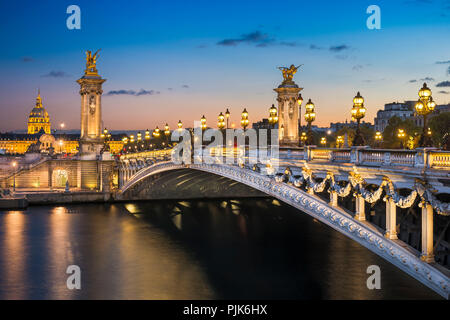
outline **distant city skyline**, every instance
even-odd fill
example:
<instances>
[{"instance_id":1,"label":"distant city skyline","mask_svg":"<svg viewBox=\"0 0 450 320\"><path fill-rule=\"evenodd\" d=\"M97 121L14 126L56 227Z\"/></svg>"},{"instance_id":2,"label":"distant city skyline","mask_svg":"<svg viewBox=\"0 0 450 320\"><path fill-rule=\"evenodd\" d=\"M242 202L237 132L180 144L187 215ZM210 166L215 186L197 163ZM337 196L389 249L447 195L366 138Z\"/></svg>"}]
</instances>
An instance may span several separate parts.
<instances>
[{"instance_id":1,"label":"distant city skyline","mask_svg":"<svg viewBox=\"0 0 450 320\"><path fill-rule=\"evenodd\" d=\"M23 3L0 3L0 39L4 45L0 55L1 78L0 83L0 131L23 130L39 89L54 130L64 121L67 129L80 129L80 105L79 86L75 81L82 76L85 66L85 51L102 49L97 66L100 74L107 79L103 87L103 125L113 130L152 129L156 126L162 127L166 122L173 128L180 119L188 128L204 114L210 127L215 127L218 114L230 108L232 121L238 126L242 109L248 109L250 124L268 116L268 109L275 102L276 94L273 90L282 82L282 76L277 67L303 64L293 79L301 87L304 100L311 98L316 106L316 126L328 126L330 122L343 122L350 119L352 100L358 90L365 99L367 111L364 121L373 122L376 112L389 102L415 100L423 82L428 82L437 105L450 103L450 0L402 0L396 1L348 1L344 3L295 1L284 1L282 8L268 1L230 1L218 3L209 1L184 2L142 1L125 2L77 1L81 10L81 30L68 30L66 24L68 3L44 3L26 2L27 10L23 10ZM367 7L376 3L381 9L381 30L370 30L366 27Z\"/></svg>"}]
</instances>

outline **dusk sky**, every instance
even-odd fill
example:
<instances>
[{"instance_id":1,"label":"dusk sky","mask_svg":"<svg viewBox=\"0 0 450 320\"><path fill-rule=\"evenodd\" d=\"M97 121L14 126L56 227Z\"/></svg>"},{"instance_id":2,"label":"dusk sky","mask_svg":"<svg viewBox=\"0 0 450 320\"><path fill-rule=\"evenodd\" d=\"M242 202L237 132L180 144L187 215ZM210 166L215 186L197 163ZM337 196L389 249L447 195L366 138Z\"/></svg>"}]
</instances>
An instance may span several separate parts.
<instances>
[{"instance_id":1,"label":"dusk sky","mask_svg":"<svg viewBox=\"0 0 450 320\"><path fill-rule=\"evenodd\" d=\"M273 89L281 83L283 77L277 67L303 64L293 79L303 88L302 95L305 100L311 98L316 105L317 125L328 126L330 122L349 120L353 96L360 90L366 102L367 114L364 120L372 122L377 110L389 102L416 99L418 91L426 78L437 104L450 103L450 0L328 1L233 1L76 1L1 1L0 6L0 36L2 47L0 54L0 131L25 129L28 115L34 105L38 87L54 128L63 121L68 129L80 129L80 105L79 86L75 81L82 76L85 68L85 51L101 49L97 66L100 75L106 79L102 101L104 126L114 130L154 128L168 122L172 129L180 118L187 128L204 114L210 126L215 127L218 113L229 107L236 124L244 107L248 109L250 124L266 116L276 96ZM76 3L81 9L81 30L70 30L66 27L67 7ZM381 30L369 30L366 25L368 6L373 4L381 7Z\"/></svg>"}]
</instances>

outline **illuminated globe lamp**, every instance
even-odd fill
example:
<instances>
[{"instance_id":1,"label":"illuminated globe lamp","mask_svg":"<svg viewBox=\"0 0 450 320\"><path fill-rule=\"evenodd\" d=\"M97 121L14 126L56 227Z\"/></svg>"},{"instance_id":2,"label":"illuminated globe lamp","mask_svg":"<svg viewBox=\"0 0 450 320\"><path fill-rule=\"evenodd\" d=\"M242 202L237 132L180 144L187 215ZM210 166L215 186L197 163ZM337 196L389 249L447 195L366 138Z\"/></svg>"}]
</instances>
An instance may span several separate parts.
<instances>
[{"instance_id":1,"label":"illuminated globe lamp","mask_svg":"<svg viewBox=\"0 0 450 320\"><path fill-rule=\"evenodd\" d=\"M137 140L139 144L142 140L142 136L141 132L138 132L137 135Z\"/></svg>"},{"instance_id":2,"label":"illuminated globe lamp","mask_svg":"<svg viewBox=\"0 0 450 320\"><path fill-rule=\"evenodd\" d=\"M278 117L277 108L276 108L273 103L271 107L269 110L269 116L268 121L272 128L276 127L275 126L278 122Z\"/></svg>"},{"instance_id":3,"label":"illuminated globe lamp","mask_svg":"<svg viewBox=\"0 0 450 320\"><path fill-rule=\"evenodd\" d=\"M301 135L300 140L303 145L305 145L307 140L307 136L306 132L302 132Z\"/></svg>"},{"instance_id":4,"label":"illuminated globe lamp","mask_svg":"<svg viewBox=\"0 0 450 320\"><path fill-rule=\"evenodd\" d=\"M134 143L134 135L130 135L130 143Z\"/></svg>"},{"instance_id":5,"label":"illuminated globe lamp","mask_svg":"<svg viewBox=\"0 0 450 320\"><path fill-rule=\"evenodd\" d=\"M404 129L398 129L397 137L400 139L400 147L402 150L405 146L404 141L406 137L406 133L405 133Z\"/></svg>"},{"instance_id":6,"label":"illuminated globe lamp","mask_svg":"<svg viewBox=\"0 0 450 320\"><path fill-rule=\"evenodd\" d=\"M344 143L344 139L343 136L337 136L336 141L336 146L337 148L341 148L342 147Z\"/></svg>"},{"instance_id":7,"label":"illuminated globe lamp","mask_svg":"<svg viewBox=\"0 0 450 320\"><path fill-rule=\"evenodd\" d=\"M217 127L221 130L225 128L225 117L221 111L220 114L219 113L218 118Z\"/></svg>"},{"instance_id":8,"label":"illuminated globe lamp","mask_svg":"<svg viewBox=\"0 0 450 320\"><path fill-rule=\"evenodd\" d=\"M436 104L433 100L431 90L428 88L426 83L424 83L422 88L420 89L418 94L420 99L416 102L415 107L416 113L423 116L423 131L419 141L419 147L431 147L433 146L431 138L431 134L427 134L428 129L427 124L427 116L435 110Z\"/></svg>"},{"instance_id":9,"label":"illuminated globe lamp","mask_svg":"<svg viewBox=\"0 0 450 320\"><path fill-rule=\"evenodd\" d=\"M168 124L166 122L164 129L164 133L167 138L170 134L170 128Z\"/></svg>"},{"instance_id":10,"label":"illuminated globe lamp","mask_svg":"<svg viewBox=\"0 0 450 320\"><path fill-rule=\"evenodd\" d=\"M315 120L316 116L315 111L315 107L314 102L313 104L310 98L305 106L305 120L308 124L308 126L307 139L305 143L308 145L312 145L313 143L313 136L312 132L311 123Z\"/></svg>"},{"instance_id":11,"label":"illuminated globe lamp","mask_svg":"<svg viewBox=\"0 0 450 320\"><path fill-rule=\"evenodd\" d=\"M375 135L375 143L378 145L380 145L382 141L383 137L380 131L377 131Z\"/></svg>"},{"instance_id":12,"label":"illuminated globe lamp","mask_svg":"<svg viewBox=\"0 0 450 320\"><path fill-rule=\"evenodd\" d=\"M181 121L180 119L177 124L178 129L181 130L183 126L182 122Z\"/></svg>"},{"instance_id":13,"label":"illuminated globe lamp","mask_svg":"<svg viewBox=\"0 0 450 320\"><path fill-rule=\"evenodd\" d=\"M206 130L207 127L205 115L204 117L204 114L200 120L201 124L201 128L203 131Z\"/></svg>"},{"instance_id":14,"label":"illuminated globe lamp","mask_svg":"<svg viewBox=\"0 0 450 320\"><path fill-rule=\"evenodd\" d=\"M241 122L240 122L242 127L244 130L244 132L249 123L248 117L248 113L245 107L243 111L241 114Z\"/></svg>"},{"instance_id":15,"label":"illuminated globe lamp","mask_svg":"<svg viewBox=\"0 0 450 320\"><path fill-rule=\"evenodd\" d=\"M228 108L227 108L225 113L226 121L226 126L227 130L229 128L229 124L230 112Z\"/></svg>"},{"instance_id":16,"label":"illuminated globe lamp","mask_svg":"<svg viewBox=\"0 0 450 320\"><path fill-rule=\"evenodd\" d=\"M153 137L158 138L160 137L160 128L159 130L158 125L153 132L153 134L152 132Z\"/></svg>"},{"instance_id":17,"label":"illuminated globe lamp","mask_svg":"<svg viewBox=\"0 0 450 320\"><path fill-rule=\"evenodd\" d=\"M150 133L148 129L147 129L145 133L145 139L146 141L150 140Z\"/></svg>"},{"instance_id":18,"label":"illuminated globe lamp","mask_svg":"<svg viewBox=\"0 0 450 320\"><path fill-rule=\"evenodd\" d=\"M324 146L325 147L327 142L326 137L322 137L320 142L322 146Z\"/></svg>"},{"instance_id":19,"label":"illuminated globe lamp","mask_svg":"<svg viewBox=\"0 0 450 320\"><path fill-rule=\"evenodd\" d=\"M366 112L366 108L364 106L364 99L360 94L360 92L357 92L357 95L354 97L353 102L353 106L351 112L352 120L356 120L357 122L357 128L355 136L353 142L353 146L362 146L365 144L364 139L361 133L360 128L360 122L362 118L364 118Z\"/></svg>"}]
</instances>

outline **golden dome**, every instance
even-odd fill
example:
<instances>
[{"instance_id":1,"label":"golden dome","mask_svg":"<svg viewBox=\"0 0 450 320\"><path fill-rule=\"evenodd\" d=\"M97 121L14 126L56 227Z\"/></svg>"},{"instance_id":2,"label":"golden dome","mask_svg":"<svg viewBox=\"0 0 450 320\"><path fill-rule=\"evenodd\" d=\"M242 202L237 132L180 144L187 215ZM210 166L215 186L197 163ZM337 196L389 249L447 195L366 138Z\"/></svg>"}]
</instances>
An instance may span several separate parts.
<instances>
[{"instance_id":1,"label":"golden dome","mask_svg":"<svg viewBox=\"0 0 450 320\"><path fill-rule=\"evenodd\" d=\"M42 103L42 99L39 92L36 98L36 102L35 106L31 111L28 118L28 134L34 134L39 133L40 130L43 129L45 133L50 134L51 129L49 116Z\"/></svg>"}]
</instances>

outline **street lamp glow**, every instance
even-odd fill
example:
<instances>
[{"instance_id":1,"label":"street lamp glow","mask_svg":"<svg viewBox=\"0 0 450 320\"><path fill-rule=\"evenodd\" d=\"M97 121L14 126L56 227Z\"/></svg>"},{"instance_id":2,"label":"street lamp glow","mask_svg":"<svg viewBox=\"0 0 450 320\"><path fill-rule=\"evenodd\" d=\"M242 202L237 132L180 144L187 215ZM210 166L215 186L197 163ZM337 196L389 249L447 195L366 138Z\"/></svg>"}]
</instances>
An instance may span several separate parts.
<instances>
[{"instance_id":1,"label":"street lamp glow","mask_svg":"<svg viewBox=\"0 0 450 320\"><path fill-rule=\"evenodd\" d=\"M248 113L246 109L245 107L241 115L241 125L243 128L245 130L249 123L248 117Z\"/></svg>"},{"instance_id":2,"label":"street lamp glow","mask_svg":"<svg viewBox=\"0 0 450 320\"><path fill-rule=\"evenodd\" d=\"M321 144L321 145L325 146L327 142L326 137L322 137L320 142Z\"/></svg>"},{"instance_id":3,"label":"street lamp glow","mask_svg":"<svg viewBox=\"0 0 450 320\"><path fill-rule=\"evenodd\" d=\"M222 130L225 126L225 117L221 111L218 117L218 121L217 124L218 128Z\"/></svg>"},{"instance_id":4,"label":"street lamp glow","mask_svg":"<svg viewBox=\"0 0 450 320\"><path fill-rule=\"evenodd\" d=\"M360 92L357 92L357 94L353 99L353 106L351 112L352 120L356 120L357 122L357 128L354 140L353 141L353 145L356 146L360 146L364 145L364 139L360 131L360 122L362 118L364 118L366 112L366 108L364 106L364 99L360 94Z\"/></svg>"},{"instance_id":5,"label":"street lamp glow","mask_svg":"<svg viewBox=\"0 0 450 320\"><path fill-rule=\"evenodd\" d=\"M202 130L206 130L207 127L205 115L204 117L204 114L200 120L201 124L201 128Z\"/></svg>"},{"instance_id":6,"label":"street lamp glow","mask_svg":"<svg viewBox=\"0 0 450 320\"><path fill-rule=\"evenodd\" d=\"M181 121L180 119L177 124L178 129L180 129L181 130L183 126L182 122Z\"/></svg>"},{"instance_id":7,"label":"street lamp glow","mask_svg":"<svg viewBox=\"0 0 450 320\"><path fill-rule=\"evenodd\" d=\"M269 110L269 116L268 120L270 125L275 126L276 123L278 123L278 117L277 108L276 108L273 103L271 107Z\"/></svg>"},{"instance_id":8,"label":"street lamp glow","mask_svg":"<svg viewBox=\"0 0 450 320\"><path fill-rule=\"evenodd\" d=\"M315 106L313 102L312 102L310 98L305 106L305 116L304 114L305 119L308 124L308 130L307 139L307 143L311 145L313 143L313 139L312 132L311 123L315 120L316 116L315 111Z\"/></svg>"},{"instance_id":9,"label":"street lamp glow","mask_svg":"<svg viewBox=\"0 0 450 320\"><path fill-rule=\"evenodd\" d=\"M423 125L422 136L420 137L419 144L422 147L432 147L432 141L428 133L427 128L427 116L435 110L436 104L433 100L431 90L428 88L426 83L424 83L422 88L419 91L418 96L419 94L419 99L416 103L415 106L416 113L423 116Z\"/></svg>"},{"instance_id":10,"label":"street lamp glow","mask_svg":"<svg viewBox=\"0 0 450 320\"><path fill-rule=\"evenodd\" d=\"M166 137L170 135L170 128L168 124L166 122L164 129L164 133Z\"/></svg>"}]
</instances>

